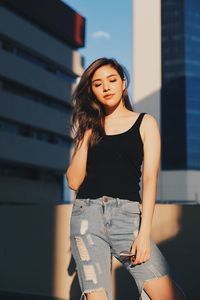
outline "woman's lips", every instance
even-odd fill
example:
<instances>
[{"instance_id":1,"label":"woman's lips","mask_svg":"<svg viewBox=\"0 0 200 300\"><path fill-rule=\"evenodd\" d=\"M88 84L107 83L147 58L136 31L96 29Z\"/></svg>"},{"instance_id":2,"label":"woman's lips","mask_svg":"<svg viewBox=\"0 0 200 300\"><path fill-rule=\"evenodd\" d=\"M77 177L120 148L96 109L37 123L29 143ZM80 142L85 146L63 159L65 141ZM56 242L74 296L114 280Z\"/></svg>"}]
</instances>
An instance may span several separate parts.
<instances>
[{"instance_id":1,"label":"woman's lips","mask_svg":"<svg viewBox=\"0 0 200 300\"><path fill-rule=\"evenodd\" d=\"M105 99L109 99L113 97L114 95L115 94L111 94L104 96Z\"/></svg>"}]
</instances>

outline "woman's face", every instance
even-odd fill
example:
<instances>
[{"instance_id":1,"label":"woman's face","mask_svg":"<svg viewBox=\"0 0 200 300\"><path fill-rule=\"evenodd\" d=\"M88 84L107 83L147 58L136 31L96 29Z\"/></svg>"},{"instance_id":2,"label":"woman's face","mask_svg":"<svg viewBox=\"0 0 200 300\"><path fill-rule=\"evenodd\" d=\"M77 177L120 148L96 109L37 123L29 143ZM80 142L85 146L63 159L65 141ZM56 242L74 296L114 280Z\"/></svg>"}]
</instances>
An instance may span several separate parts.
<instances>
[{"instance_id":1,"label":"woman's face","mask_svg":"<svg viewBox=\"0 0 200 300\"><path fill-rule=\"evenodd\" d=\"M122 80L118 72L113 67L109 65L104 65L106 66L99 67L95 72L93 75L92 80L92 90L94 94L98 101L102 103L105 106L110 107L114 106L119 103L122 99L122 94L125 87L125 80L126 79Z\"/></svg>"}]
</instances>

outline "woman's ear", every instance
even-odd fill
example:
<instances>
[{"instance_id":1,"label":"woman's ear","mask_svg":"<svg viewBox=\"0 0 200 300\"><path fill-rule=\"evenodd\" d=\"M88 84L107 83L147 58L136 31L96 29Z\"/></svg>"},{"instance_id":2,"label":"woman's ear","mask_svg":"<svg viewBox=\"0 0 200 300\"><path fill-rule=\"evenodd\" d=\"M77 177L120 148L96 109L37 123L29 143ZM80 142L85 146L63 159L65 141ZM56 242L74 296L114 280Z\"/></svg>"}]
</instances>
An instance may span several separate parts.
<instances>
[{"instance_id":1,"label":"woman's ear","mask_svg":"<svg viewBox=\"0 0 200 300\"><path fill-rule=\"evenodd\" d=\"M127 79L123 78L123 92L126 88L126 80Z\"/></svg>"}]
</instances>

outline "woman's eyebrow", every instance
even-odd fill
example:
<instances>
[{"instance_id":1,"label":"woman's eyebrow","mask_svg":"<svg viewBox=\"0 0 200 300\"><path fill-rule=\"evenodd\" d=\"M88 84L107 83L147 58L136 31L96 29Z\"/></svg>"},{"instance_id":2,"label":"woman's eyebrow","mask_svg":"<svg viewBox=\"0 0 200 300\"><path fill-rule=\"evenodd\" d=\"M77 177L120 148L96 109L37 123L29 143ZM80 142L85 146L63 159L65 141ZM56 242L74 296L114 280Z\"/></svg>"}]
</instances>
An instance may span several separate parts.
<instances>
[{"instance_id":1,"label":"woman's eyebrow","mask_svg":"<svg viewBox=\"0 0 200 300\"><path fill-rule=\"evenodd\" d=\"M111 74L106 77L108 78L113 76L117 76L117 74ZM96 79L92 81L92 83L96 81L100 80L102 79Z\"/></svg>"}]
</instances>

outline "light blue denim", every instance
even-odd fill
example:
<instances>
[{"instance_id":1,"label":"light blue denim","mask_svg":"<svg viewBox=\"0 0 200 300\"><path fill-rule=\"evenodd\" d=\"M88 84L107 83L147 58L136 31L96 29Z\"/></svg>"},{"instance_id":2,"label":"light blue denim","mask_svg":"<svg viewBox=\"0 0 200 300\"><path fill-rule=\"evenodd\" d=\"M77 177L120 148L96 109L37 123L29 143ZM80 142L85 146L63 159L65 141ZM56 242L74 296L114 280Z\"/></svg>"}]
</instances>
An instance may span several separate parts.
<instances>
[{"instance_id":1,"label":"light blue denim","mask_svg":"<svg viewBox=\"0 0 200 300\"><path fill-rule=\"evenodd\" d=\"M153 240L151 238L151 254L150 259L143 263L131 267L130 262L123 262L119 255L121 250L130 250L132 244L136 237L140 227L142 211L142 204L138 202L134 202L126 199L116 198L107 195L94 199L75 199L73 205L70 223L70 238L72 254L75 259L79 282L82 293L81 298L88 292L96 291L104 289L108 300L112 300L111 284L110 280L111 264L112 255L121 262L134 278L138 288L140 299L142 299L142 292L145 281L148 280L170 274L171 270L167 261Z\"/></svg>"}]
</instances>

